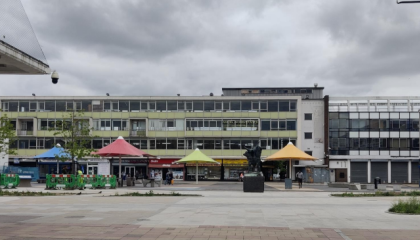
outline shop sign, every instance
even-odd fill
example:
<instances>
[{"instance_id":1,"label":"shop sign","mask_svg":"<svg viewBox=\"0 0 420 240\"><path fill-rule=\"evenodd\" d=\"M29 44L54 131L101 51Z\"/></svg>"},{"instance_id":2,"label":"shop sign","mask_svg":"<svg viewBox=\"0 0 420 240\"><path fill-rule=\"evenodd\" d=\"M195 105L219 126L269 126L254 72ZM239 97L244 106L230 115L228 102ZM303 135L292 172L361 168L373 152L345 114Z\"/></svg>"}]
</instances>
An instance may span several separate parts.
<instances>
[{"instance_id":1,"label":"shop sign","mask_svg":"<svg viewBox=\"0 0 420 240\"><path fill-rule=\"evenodd\" d=\"M152 164L172 164L176 161L181 160L179 159L153 159L149 160L149 163Z\"/></svg>"}]
</instances>

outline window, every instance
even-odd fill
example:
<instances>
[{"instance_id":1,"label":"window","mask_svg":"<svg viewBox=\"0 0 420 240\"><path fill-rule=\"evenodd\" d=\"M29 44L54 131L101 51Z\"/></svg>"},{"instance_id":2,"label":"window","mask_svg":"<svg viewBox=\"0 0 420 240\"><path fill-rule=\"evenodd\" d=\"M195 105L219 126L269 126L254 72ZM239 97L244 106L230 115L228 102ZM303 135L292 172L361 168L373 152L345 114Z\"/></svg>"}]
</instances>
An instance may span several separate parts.
<instances>
[{"instance_id":1,"label":"window","mask_svg":"<svg viewBox=\"0 0 420 240\"><path fill-rule=\"evenodd\" d=\"M305 139L312 139L312 132L305 132L304 135Z\"/></svg>"},{"instance_id":2,"label":"window","mask_svg":"<svg viewBox=\"0 0 420 240\"><path fill-rule=\"evenodd\" d=\"M202 101L194 101L193 104L193 110L196 111L202 112L204 109L204 102Z\"/></svg>"},{"instance_id":3,"label":"window","mask_svg":"<svg viewBox=\"0 0 420 240\"><path fill-rule=\"evenodd\" d=\"M278 101L268 101L268 112L278 112L279 110L278 105ZM287 103L287 112L288 110L288 101Z\"/></svg>"},{"instance_id":4,"label":"window","mask_svg":"<svg viewBox=\"0 0 420 240\"><path fill-rule=\"evenodd\" d=\"M296 120L287 120L287 130L296 130Z\"/></svg>"},{"instance_id":5,"label":"window","mask_svg":"<svg viewBox=\"0 0 420 240\"><path fill-rule=\"evenodd\" d=\"M166 105L166 101L157 101L156 104L156 110L159 111L165 111L167 110Z\"/></svg>"},{"instance_id":6,"label":"window","mask_svg":"<svg viewBox=\"0 0 420 240\"><path fill-rule=\"evenodd\" d=\"M270 131L270 120L261 120L261 130L264 131Z\"/></svg>"},{"instance_id":7,"label":"window","mask_svg":"<svg viewBox=\"0 0 420 240\"><path fill-rule=\"evenodd\" d=\"M140 105L141 107L140 111L144 112L148 111L149 107L148 109L148 102L146 101L141 101ZM149 108L152 109L154 110L154 108ZM150 104L153 105L153 103Z\"/></svg>"},{"instance_id":8,"label":"window","mask_svg":"<svg viewBox=\"0 0 420 240\"><path fill-rule=\"evenodd\" d=\"M177 111L177 101L168 101L167 103L167 107L168 111Z\"/></svg>"},{"instance_id":9,"label":"window","mask_svg":"<svg viewBox=\"0 0 420 240\"><path fill-rule=\"evenodd\" d=\"M311 156L312 156L312 151L305 151L305 153Z\"/></svg>"},{"instance_id":10,"label":"window","mask_svg":"<svg viewBox=\"0 0 420 240\"><path fill-rule=\"evenodd\" d=\"M241 109L241 102L239 101L233 101L229 104L231 104L230 106L230 110L235 111L240 111Z\"/></svg>"},{"instance_id":11,"label":"window","mask_svg":"<svg viewBox=\"0 0 420 240\"><path fill-rule=\"evenodd\" d=\"M214 111L214 102L212 101L205 101L204 104L204 111L208 112L213 111Z\"/></svg>"},{"instance_id":12,"label":"window","mask_svg":"<svg viewBox=\"0 0 420 240\"><path fill-rule=\"evenodd\" d=\"M312 113L305 113L304 116L304 120L312 120Z\"/></svg>"},{"instance_id":13,"label":"window","mask_svg":"<svg viewBox=\"0 0 420 240\"><path fill-rule=\"evenodd\" d=\"M122 112L128 112L129 110L129 101L120 101L119 104L119 110Z\"/></svg>"}]
</instances>

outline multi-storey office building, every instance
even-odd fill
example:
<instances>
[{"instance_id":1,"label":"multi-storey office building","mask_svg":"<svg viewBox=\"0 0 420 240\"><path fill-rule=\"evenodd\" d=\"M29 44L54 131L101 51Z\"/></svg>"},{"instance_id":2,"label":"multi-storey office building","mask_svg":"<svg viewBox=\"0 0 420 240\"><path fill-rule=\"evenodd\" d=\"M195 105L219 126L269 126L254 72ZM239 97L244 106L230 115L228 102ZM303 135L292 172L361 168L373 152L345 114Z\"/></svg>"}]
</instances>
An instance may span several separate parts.
<instances>
[{"instance_id":1,"label":"multi-storey office building","mask_svg":"<svg viewBox=\"0 0 420 240\"><path fill-rule=\"evenodd\" d=\"M418 159L419 155L419 119L420 97L331 97L329 103L329 120L328 124L329 132L330 159L329 164L331 170L331 180L338 182L362 182L373 183L374 177L380 177L385 183L417 183L419 179Z\"/></svg>"},{"instance_id":2,"label":"multi-storey office building","mask_svg":"<svg viewBox=\"0 0 420 240\"><path fill-rule=\"evenodd\" d=\"M313 112L309 102L303 101L301 96L278 96L259 96L153 97L9 97L0 97L0 104L5 114L12 118L16 128L18 139L16 146L18 155L9 157L10 165L17 163L22 166L40 166L41 176L54 170L55 166L48 167L48 161L36 163L30 158L53 147L57 143L65 145L62 139L54 136L52 129L56 122L66 117L68 113L77 110L83 110L93 129L92 135L97 136L91 143L94 149L100 149L115 140L118 136L122 136L132 145L160 158L149 160L138 158L123 158L124 171L129 172L137 171L145 173L152 169L165 173L170 168L176 172L178 177L192 179L195 174L195 168L187 165L186 169L173 163L197 148L218 161L221 165L209 166L211 165L200 166L199 171L200 178L224 180L237 179L239 173L247 168L246 159L243 155L245 149L258 144L263 148L263 156L268 156L287 144L289 140L300 146L306 146L305 150L318 154L315 142L320 140L314 138L323 138L322 132L314 132L312 122L319 120L319 107ZM272 166L264 164L263 171L268 181L273 176ZM90 159L86 164L91 166L102 160ZM111 171L117 173L117 161L112 163ZM322 91L321 87L316 91Z\"/></svg>"}]
</instances>

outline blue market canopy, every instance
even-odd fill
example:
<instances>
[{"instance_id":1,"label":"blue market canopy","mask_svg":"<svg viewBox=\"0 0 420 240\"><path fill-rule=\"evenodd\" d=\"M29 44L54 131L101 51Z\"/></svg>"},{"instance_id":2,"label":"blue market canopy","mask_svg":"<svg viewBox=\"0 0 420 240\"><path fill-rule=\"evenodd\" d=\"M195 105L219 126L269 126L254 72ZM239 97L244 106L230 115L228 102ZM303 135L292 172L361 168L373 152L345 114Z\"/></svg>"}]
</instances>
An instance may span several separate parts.
<instances>
[{"instance_id":1,"label":"blue market canopy","mask_svg":"<svg viewBox=\"0 0 420 240\"><path fill-rule=\"evenodd\" d=\"M67 153L65 153L63 148L58 144L56 144L58 145L44 153L41 154L34 157L32 158L39 159L54 159L57 157L55 156L62 157L68 157L70 160L71 156Z\"/></svg>"}]
</instances>

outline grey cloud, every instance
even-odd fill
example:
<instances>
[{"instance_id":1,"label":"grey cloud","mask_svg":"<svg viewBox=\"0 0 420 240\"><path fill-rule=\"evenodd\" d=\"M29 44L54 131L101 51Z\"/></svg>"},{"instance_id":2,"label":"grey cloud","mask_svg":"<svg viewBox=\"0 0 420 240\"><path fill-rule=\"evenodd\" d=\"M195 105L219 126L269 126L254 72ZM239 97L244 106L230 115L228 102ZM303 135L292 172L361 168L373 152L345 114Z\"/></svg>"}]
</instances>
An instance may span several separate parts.
<instances>
[{"instance_id":1,"label":"grey cloud","mask_svg":"<svg viewBox=\"0 0 420 240\"><path fill-rule=\"evenodd\" d=\"M330 0L308 1L241 0L223 1L203 1L89 0L62 1L50 0L22 0L51 67L61 72L59 85L52 85L48 76L2 76L0 94L29 95L34 92L38 95L105 95L108 91L112 95L207 95L211 92L219 96L222 87L255 87L312 86L315 82L326 88L325 94L336 95L356 95L389 93L398 94L417 94L415 81L411 80L409 89L396 88L392 91L381 91L378 86L390 87L393 82L417 78L420 24L417 12L420 5L400 6L393 1L375 0L370 1L360 0L344 1Z\"/></svg>"}]
</instances>

